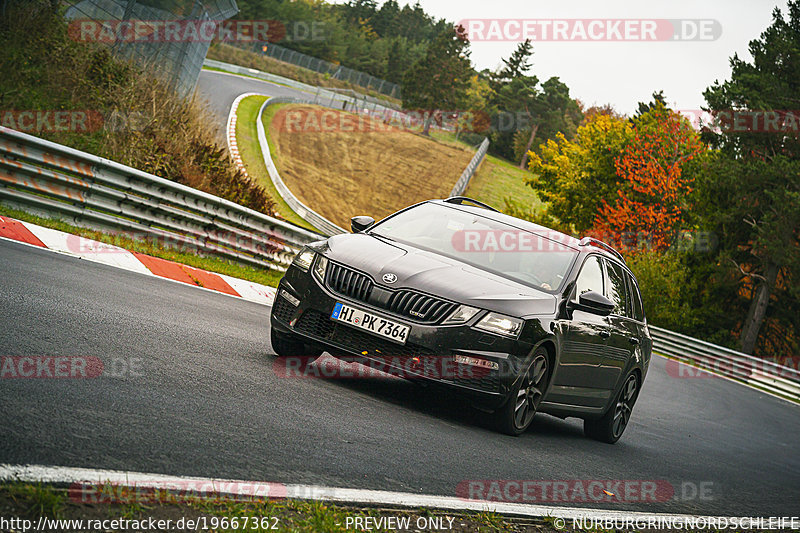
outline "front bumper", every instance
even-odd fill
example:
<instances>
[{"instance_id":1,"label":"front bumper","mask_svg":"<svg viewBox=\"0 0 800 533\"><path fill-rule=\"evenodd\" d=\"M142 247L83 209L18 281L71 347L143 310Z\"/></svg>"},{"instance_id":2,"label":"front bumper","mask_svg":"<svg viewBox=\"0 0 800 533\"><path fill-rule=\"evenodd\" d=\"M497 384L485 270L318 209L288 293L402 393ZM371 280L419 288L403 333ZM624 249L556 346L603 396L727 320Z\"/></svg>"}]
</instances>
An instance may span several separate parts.
<instances>
[{"instance_id":1,"label":"front bumper","mask_svg":"<svg viewBox=\"0 0 800 533\"><path fill-rule=\"evenodd\" d=\"M271 316L271 326L278 331L301 337L309 344L320 346L334 356L374 363L385 368L390 373L413 379L422 379L442 384L468 396L480 407L494 409L503 404L524 360L533 346L523 340L506 338L475 330L469 326L481 319L481 312L465 325L447 325L416 323L365 303L335 293L322 285L312 274L291 266L279 285ZM330 316L337 301L363 309L411 327L406 344L401 345L363 330L332 320ZM456 363L455 355L463 355L495 363L496 369ZM296 305L281 294L285 290L300 303Z\"/></svg>"}]
</instances>

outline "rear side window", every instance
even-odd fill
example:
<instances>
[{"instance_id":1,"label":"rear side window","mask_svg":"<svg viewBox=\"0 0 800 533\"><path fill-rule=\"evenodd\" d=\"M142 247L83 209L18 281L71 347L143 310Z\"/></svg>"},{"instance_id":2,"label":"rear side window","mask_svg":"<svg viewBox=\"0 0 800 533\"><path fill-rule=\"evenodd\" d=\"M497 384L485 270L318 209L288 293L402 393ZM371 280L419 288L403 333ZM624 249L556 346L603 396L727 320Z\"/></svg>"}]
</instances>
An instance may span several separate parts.
<instances>
[{"instance_id":1,"label":"rear side window","mask_svg":"<svg viewBox=\"0 0 800 533\"><path fill-rule=\"evenodd\" d=\"M608 285L606 289L606 297L610 299L615 305L614 314L622 316L629 316L627 309L627 292L626 287L625 274L622 267L611 261L606 261L608 281Z\"/></svg>"},{"instance_id":2,"label":"rear side window","mask_svg":"<svg viewBox=\"0 0 800 533\"><path fill-rule=\"evenodd\" d=\"M626 273L626 276L628 280L629 294L632 307L632 312L634 320L643 321L644 319L644 311L641 296L637 285L632 276Z\"/></svg>"},{"instance_id":3,"label":"rear side window","mask_svg":"<svg viewBox=\"0 0 800 533\"><path fill-rule=\"evenodd\" d=\"M585 261L576 282L576 300L579 295L590 291L594 291L603 294L604 285L603 280L603 271L602 266L597 256L589 256Z\"/></svg>"}]
</instances>

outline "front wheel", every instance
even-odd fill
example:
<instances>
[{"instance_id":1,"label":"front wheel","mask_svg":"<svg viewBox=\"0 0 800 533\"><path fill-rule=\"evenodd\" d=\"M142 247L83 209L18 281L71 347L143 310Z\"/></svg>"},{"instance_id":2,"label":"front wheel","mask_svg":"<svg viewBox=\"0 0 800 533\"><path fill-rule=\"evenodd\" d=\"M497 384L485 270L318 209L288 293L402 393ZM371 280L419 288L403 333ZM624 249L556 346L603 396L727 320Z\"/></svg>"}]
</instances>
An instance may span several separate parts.
<instances>
[{"instance_id":1,"label":"front wheel","mask_svg":"<svg viewBox=\"0 0 800 533\"><path fill-rule=\"evenodd\" d=\"M535 352L532 360L527 368L517 380L505 405L495 412L498 429L502 432L514 436L522 434L530 425L536 413L546 388L549 371L549 363L546 350L541 348Z\"/></svg>"},{"instance_id":2,"label":"front wheel","mask_svg":"<svg viewBox=\"0 0 800 533\"><path fill-rule=\"evenodd\" d=\"M281 333L272 328L270 331L270 338L273 351L278 357L303 357L308 359L304 362L308 364L314 361L322 354L322 350L318 349L312 349L299 339L288 334Z\"/></svg>"},{"instance_id":3,"label":"front wheel","mask_svg":"<svg viewBox=\"0 0 800 533\"><path fill-rule=\"evenodd\" d=\"M626 380L617 395L616 400L612 406L602 418L595 420L584 420L584 434L594 439L611 444L617 442L622 435L629 422L633 407L638 396L639 384L636 373L631 373Z\"/></svg>"}]
</instances>

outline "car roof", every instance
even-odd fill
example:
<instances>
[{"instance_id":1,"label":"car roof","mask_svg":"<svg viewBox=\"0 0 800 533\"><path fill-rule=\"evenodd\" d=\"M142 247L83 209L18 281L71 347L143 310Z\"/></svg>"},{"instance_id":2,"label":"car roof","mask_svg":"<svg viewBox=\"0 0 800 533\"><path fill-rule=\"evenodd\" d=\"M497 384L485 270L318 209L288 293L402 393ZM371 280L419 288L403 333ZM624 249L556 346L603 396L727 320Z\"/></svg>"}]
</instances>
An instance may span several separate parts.
<instances>
[{"instance_id":1,"label":"car roof","mask_svg":"<svg viewBox=\"0 0 800 533\"><path fill-rule=\"evenodd\" d=\"M472 213L533 233L539 234L575 250L580 253L598 253L621 264L627 268L626 263L622 255L607 244L597 240L587 239L579 239L572 236L532 222L505 214L487 205L467 197L457 197L448 199L431 200L427 202L440 204L463 211ZM463 201L473 202L478 205L463 204ZM601 245L609 246L615 252L613 253ZM455 199L460 202L451 201Z\"/></svg>"}]
</instances>

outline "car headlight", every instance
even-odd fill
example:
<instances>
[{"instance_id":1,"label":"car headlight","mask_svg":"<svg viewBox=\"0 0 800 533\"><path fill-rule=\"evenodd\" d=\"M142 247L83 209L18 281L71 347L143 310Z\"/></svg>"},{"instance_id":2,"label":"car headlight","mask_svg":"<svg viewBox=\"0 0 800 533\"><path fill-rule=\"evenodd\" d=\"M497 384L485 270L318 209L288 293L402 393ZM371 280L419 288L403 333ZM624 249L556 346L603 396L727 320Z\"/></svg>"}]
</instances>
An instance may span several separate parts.
<instances>
[{"instance_id":1,"label":"car headlight","mask_svg":"<svg viewBox=\"0 0 800 533\"><path fill-rule=\"evenodd\" d=\"M293 261L293 265L299 268L307 273L313 261L315 253L311 250L305 249L298 253L295 257Z\"/></svg>"},{"instance_id":2,"label":"car headlight","mask_svg":"<svg viewBox=\"0 0 800 533\"><path fill-rule=\"evenodd\" d=\"M461 324L465 323L478 313L479 309L464 305L460 305L444 320L443 325L454 324Z\"/></svg>"},{"instance_id":3,"label":"car headlight","mask_svg":"<svg viewBox=\"0 0 800 533\"><path fill-rule=\"evenodd\" d=\"M328 262L327 258L321 255L317 255L317 258L313 268L313 271L319 280L324 282L327 268Z\"/></svg>"},{"instance_id":4,"label":"car headlight","mask_svg":"<svg viewBox=\"0 0 800 533\"><path fill-rule=\"evenodd\" d=\"M474 326L475 328L497 334L516 338L521 331L524 322L518 318L511 317L497 313L489 312Z\"/></svg>"}]
</instances>

